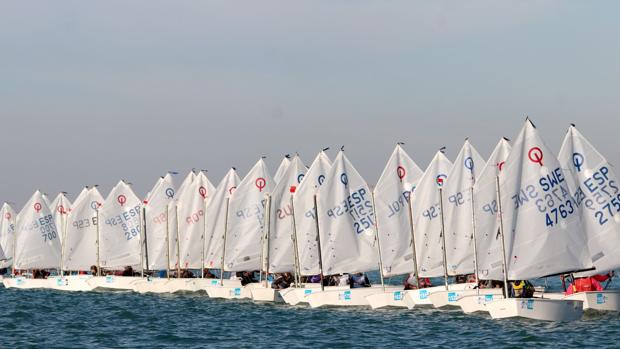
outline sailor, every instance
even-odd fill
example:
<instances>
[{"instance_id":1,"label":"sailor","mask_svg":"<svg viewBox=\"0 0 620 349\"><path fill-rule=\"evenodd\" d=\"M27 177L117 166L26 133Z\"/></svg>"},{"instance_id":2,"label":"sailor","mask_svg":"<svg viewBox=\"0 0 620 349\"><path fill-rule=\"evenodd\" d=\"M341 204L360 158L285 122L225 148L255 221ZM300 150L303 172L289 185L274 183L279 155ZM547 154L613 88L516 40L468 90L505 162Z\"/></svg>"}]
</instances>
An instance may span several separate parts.
<instances>
[{"instance_id":1,"label":"sailor","mask_svg":"<svg viewBox=\"0 0 620 349\"><path fill-rule=\"evenodd\" d=\"M367 276L362 273L358 273L350 275L349 280L350 287L353 288L370 287L371 285L369 280Z\"/></svg>"},{"instance_id":2,"label":"sailor","mask_svg":"<svg viewBox=\"0 0 620 349\"><path fill-rule=\"evenodd\" d=\"M569 295L577 292L600 291L604 289L601 283L607 281L615 275L614 270L606 274L599 274L591 276L575 278L573 283L569 284L565 293L567 295Z\"/></svg>"}]
</instances>

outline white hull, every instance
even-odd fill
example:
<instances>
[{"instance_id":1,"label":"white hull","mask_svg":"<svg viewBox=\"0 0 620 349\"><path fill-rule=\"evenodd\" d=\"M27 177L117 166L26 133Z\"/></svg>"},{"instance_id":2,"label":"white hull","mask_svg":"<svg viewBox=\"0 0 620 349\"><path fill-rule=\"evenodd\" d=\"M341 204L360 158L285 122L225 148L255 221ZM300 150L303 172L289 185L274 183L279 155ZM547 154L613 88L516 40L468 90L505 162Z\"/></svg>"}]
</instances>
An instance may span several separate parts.
<instances>
[{"instance_id":1,"label":"white hull","mask_svg":"<svg viewBox=\"0 0 620 349\"><path fill-rule=\"evenodd\" d=\"M608 290L604 291L600 291L580 292L569 295L565 295L562 293L545 293L544 296L551 299L562 299L583 301L583 309L586 310L609 311L620 311L620 290Z\"/></svg>"},{"instance_id":2,"label":"white hull","mask_svg":"<svg viewBox=\"0 0 620 349\"><path fill-rule=\"evenodd\" d=\"M21 276L11 277L3 278L2 282L5 288L31 289L40 289L49 288L49 281L46 279L34 279L28 278Z\"/></svg>"},{"instance_id":3,"label":"white hull","mask_svg":"<svg viewBox=\"0 0 620 349\"><path fill-rule=\"evenodd\" d=\"M188 292L194 292L205 291L207 287L219 285L220 280L218 279L186 278L148 278L138 281L133 284L134 290L139 293L165 293ZM240 286L240 282L237 280L224 280L224 285L229 286Z\"/></svg>"},{"instance_id":4,"label":"white hull","mask_svg":"<svg viewBox=\"0 0 620 349\"><path fill-rule=\"evenodd\" d=\"M277 290L267 287L262 286L260 287L255 287L250 289L252 300L260 302L270 302L283 303L284 301L280 294Z\"/></svg>"},{"instance_id":5,"label":"white hull","mask_svg":"<svg viewBox=\"0 0 620 349\"><path fill-rule=\"evenodd\" d=\"M95 288L88 281L93 277L90 275L68 275L66 276L52 276L47 279L49 288L56 290L68 291L72 292L87 291L91 291Z\"/></svg>"},{"instance_id":6,"label":"white hull","mask_svg":"<svg viewBox=\"0 0 620 349\"><path fill-rule=\"evenodd\" d=\"M462 311L467 314L477 312L488 312L488 309L486 308L486 304L500 299L504 299L503 293L503 289L499 288L492 289L484 289L485 292L478 294L477 293L466 295L461 296L456 302L457 305L460 306Z\"/></svg>"},{"instance_id":7,"label":"white hull","mask_svg":"<svg viewBox=\"0 0 620 349\"><path fill-rule=\"evenodd\" d=\"M489 294L492 295L499 294L501 295L503 291L502 289L466 289L462 290L453 290L445 291L445 290L434 292L428 296L434 308L439 308L448 306L459 307L458 300L463 297L470 296L485 295Z\"/></svg>"},{"instance_id":8,"label":"white hull","mask_svg":"<svg viewBox=\"0 0 620 349\"><path fill-rule=\"evenodd\" d=\"M583 302L575 300L564 300L533 298L509 298L495 301L485 304L492 318L497 319L519 317L537 320L558 322L575 321L581 319L583 314Z\"/></svg>"},{"instance_id":9,"label":"white hull","mask_svg":"<svg viewBox=\"0 0 620 349\"><path fill-rule=\"evenodd\" d=\"M372 309L376 309L388 307L404 308L408 307L404 300L407 290L395 290L388 292L388 291L370 295L366 297L367 302L368 302Z\"/></svg>"},{"instance_id":10,"label":"white hull","mask_svg":"<svg viewBox=\"0 0 620 349\"><path fill-rule=\"evenodd\" d=\"M261 287L262 284L252 283L245 286L221 286L219 285L206 287L207 294L211 298L234 299L251 299L252 297L251 289L255 287Z\"/></svg>"},{"instance_id":11,"label":"white hull","mask_svg":"<svg viewBox=\"0 0 620 349\"><path fill-rule=\"evenodd\" d=\"M140 277L118 276L108 275L106 276L94 276L88 280L88 284L94 288L92 289L102 289L125 290L134 290L134 283L144 279L145 278Z\"/></svg>"},{"instance_id":12,"label":"white hull","mask_svg":"<svg viewBox=\"0 0 620 349\"><path fill-rule=\"evenodd\" d=\"M294 287L286 289L280 291L280 294L284 301L286 303L290 305L304 304L308 304L307 296L313 293L318 292L322 292L320 284L312 283L304 284L303 287L294 288ZM328 290L344 290L351 288L348 286L327 286L323 289Z\"/></svg>"},{"instance_id":13,"label":"white hull","mask_svg":"<svg viewBox=\"0 0 620 349\"><path fill-rule=\"evenodd\" d=\"M307 296L308 304L313 308L324 306L369 306L367 299L368 296L375 294L387 292L391 292L402 289L399 287L395 287L389 286L384 288L381 286L374 286L370 287L366 287L350 289L352 288L341 290L326 290L322 292L314 292Z\"/></svg>"},{"instance_id":14,"label":"white hull","mask_svg":"<svg viewBox=\"0 0 620 349\"><path fill-rule=\"evenodd\" d=\"M427 288L418 289L412 290L407 290L404 297L404 302L409 309L412 309L416 306L431 306L432 304L429 296L435 292L446 291L445 284L441 286L435 286ZM476 286L476 283L464 283L460 284L452 284L448 285L448 290L459 290L470 289Z\"/></svg>"}]
</instances>

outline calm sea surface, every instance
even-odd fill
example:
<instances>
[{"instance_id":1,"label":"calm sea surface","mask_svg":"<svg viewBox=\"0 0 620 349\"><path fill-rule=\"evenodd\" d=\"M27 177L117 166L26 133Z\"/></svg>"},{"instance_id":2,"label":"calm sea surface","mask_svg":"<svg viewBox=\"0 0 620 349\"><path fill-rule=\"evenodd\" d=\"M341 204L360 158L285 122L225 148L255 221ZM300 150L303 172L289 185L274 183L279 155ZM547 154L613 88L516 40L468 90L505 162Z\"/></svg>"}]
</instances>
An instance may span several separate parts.
<instances>
[{"instance_id":1,"label":"calm sea surface","mask_svg":"<svg viewBox=\"0 0 620 349\"><path fill-rule=\"evenodd\" d=\"M582 321L567 323L551 323L523 320L491 320L488 315L465 315L459 310L441 310L418 308L414 310L387 309L374 311L362 308L339 308L313 309L303 306L256 304L249 301L230 301L209 299L205 293L173 295L141 295L130 292L108 292L66 293L48 290L22 290L0 288L0 348L25 347L66 348L101 347L183 348L216 347L248 348L261 347L419 347L514 347L583 347L620 348L620 315L616 313L587 313Z\"/></svg>"}]
</instances>

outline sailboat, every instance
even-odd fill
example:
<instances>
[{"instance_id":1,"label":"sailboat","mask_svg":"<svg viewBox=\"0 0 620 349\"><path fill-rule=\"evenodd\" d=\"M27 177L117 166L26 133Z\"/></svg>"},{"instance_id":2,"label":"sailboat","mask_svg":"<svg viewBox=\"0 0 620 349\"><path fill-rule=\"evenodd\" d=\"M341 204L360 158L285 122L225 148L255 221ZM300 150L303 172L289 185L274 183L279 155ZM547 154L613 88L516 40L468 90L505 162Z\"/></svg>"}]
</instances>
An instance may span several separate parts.
<instances>
[{"instance_id":1,"label":"sailboat","mask_svg":"<svg viewBox=\"0 0 620 349\"><path fill-rule=\"evenodd\" d=\"M432 292L460 289L464 288L467 284L456 284L448 285L447 269L444 251L444 233L442 211L442 200L441 189L449 179L448 174L453 165L445 155L442 148L435 155L426 169L412 195L412 212L416 257L418 270L415 271L419 285L419 279L423 278L444 277L444 286L422 287L407 291L403 297L407 307L411 309L421 305L432 305L429 296Z\"/></svg>"},{"instance_id":2,"label":"sailboat","mask_svg":"<svg viewBox=\"0 0 620 349\"><path fill-rule=\"evenodd\" d=\"M280 291L281 296L287 304L294 305L301 303L307 303L307 296L324 288L331 289L335 287L323 287L322 283L312 282L301 283L299 278L322 276L321 262L320 258L321 254L318 236L315 203L314 197L320 187L324 182L331 165L331 161L325 152L328 149L323 149L316 157L300 183L295 189L292 202L294 221L294 241L297 253L296 264L296 272L299 276L294 286Z\"/></svg>"},{"instance_id":3,"label":"sailboat","mask_svg":"<svg viewBox=\"0 0 620 349\"><path fill-rule=\"evenodd\" d=\"M85 274L93 265L97 265L97 210L104 200L96 187L84 187L76 199L71 210L67 215L64 232L64 238L62 242L62 266L63 274L55 277L51 277L50 287L61 290L72 291L91 291L94 287L89 281L94 275Z\"/></svg>"},{"instance_id":4,"label":"sailboat","mask_svg":"<svg viewBox=\"0 0 620 349\"><path fill-rule=\"evenodd\" d=\"M602 274L612 270L620 268L620 187L614 168L600 152L572 125L566 135L559 154L559 159L564 171L567 175L568 185L574 198L578 204L592 261L596 270L580 273L574 277L591 276L595 274ZM589 309L604 311L620 311L620 290L608 290L604 289L600 291L575 292L566 296L561 293L544 295L551 298L580 300L584 302L584 310Z\"/></svg>"},{"instance_id":5,"label":"sailboat","mask_svg":"<svg viewBox=\"0 0 620 349\"><path fill-rule=\"evenodd\" d=\"M316 196L319 241L321 248L322 271L324 275L330 275L354 273L362 273L374 270L381 269L379 242L377 238L372 191L341 149L327 175L325 183L320 187ZM367 296L374 294L401 288L385 286L382 279L382 286L354 288L342 290L325 290L308 295L307 300L310 306L314 308L328 305L341 306L368 306Z\"/></svg>"},{"instance_id":6,"label":"sailboat","mask_svg":"<svg viewBox=\"0 0 620 349\"><path fill-rule=\"evenodd\" d=\"M459 274L463 280L463 288L458 289L457 285L451 286L455 289L432 292L428 297L435 308L446 306L458 306L456 302L458 298L466 294L474 294L478 292L474 289L477 285L477 257L474 203L473 187L485 161L470 142L466 139L448 175L448 179L442 189L442 210L444 219L445 235L445 262L448 276L455 277ZM473 273L474 278L473 282L465 278Z\"/></svg>"},{"instance_id":7,"label":"sailboat","mask_svg":"<svg viewBox=\"0 0 620 349\"><path fill-rule=\"evenodd\" d=\"M172 173L168 173L164 176L159 178L154 186L145 199L143 211L144 216L145 254L145 269L155 272L160 271L158 276L153 275L134 283L134 291L141 293L170 293L184 287L185 279L180 283L175 279L171 277L171 271L176 268L177 244L176 238L177 230L175 197L176 189Z\"/></svg>"},{"instance_id":8,"label":"sailboat","mask_svg":"<svg viewBox=\"0 0 620 349\"><path fill-rule=\"evenodd\" d=\"M413 238L413 223L411 211L411 196L422 176L423 172L405 151L400 144L397 144L386 165L374 189L375 206L378 234L381 241L381 252L383 268L382 272L384 277L413 273L417 268L417 262L415 252L415 242ZM368 296L367 301L373 309L388 307L406 307L404 296L407 291L401 290L390 292L384 292Z\"/></svg>"},{"instance_id":9,"label":"sailboat","mask_svg":"<svg viewBox=\"0 0 620 349\"><path fill-rule=\"evenodd\" d=\"M513 145L513 149L497 179L498 197L498 209L500 217L500 236L503 240L504 256L504 280L524 280L587 270L593 267L591 258L582 229L577 202L571 195L567 182L567 178L558 161L543 141L532 122L528 119ZM485 305L493 319L519 317L550 321L569 321L581 319L583 311L583 301L562 299L536 298L512 298L507 288L509 283L505 282L505 293L509 298L495 300Z\"/></svg>"},{"instance_id":10,"label":"sailboat","mask_svg":"<svg viewBox=\"0 0 620 349\"><path fill-rule=\"evenodd\" d=\"M38 275L32 275L33 270L60 269L61 245L51 211L41 192L37 190L28 201L17 216L13 249L14 260L12 277L3 279L4 286L8 288L47 288L49 283L46 278L36 278Z\"/></svg>"},{"instance_id":11,"label":"sailboat","mask_svg":"<svg viewBox=\"0 0 620 349\"><path fill-rule=\"evenodd\" d=\"M226 175L220 182L216 188L214 194L209 201L207 207L206 236L205 267L211 269L220 269L220 280L210 279L206 288L208 294L210 288L223 286L237 288L241 289L241 282L237 279L224 278L224 248L226 240L226 234L230 199L235 190L239 186L240 180L235 168L231 168Z\"/></svg>"},{"instance_id":12,"label":"sailboat","mask_svg":"<svg viewBox=\"0 0 620 349\"><path fill-rule=\"evenodd\" d=\"M286 154L280 163L273 177L274 186L275 185L280 182L280 181L284 176L287 170L291 163L290 156L289 154Z\"/></svg>"},{"instance_id":13,"label":"sailboat","mask_svg":"<svg viewBox=\"0 0 620 349\"><path fill-rule=\"evenodd\" d=\"M284 173L276 184L273 190L269 195L269 204L267 228L265 239L267 243L264 256L265 273L268 275L276 273L295 273L295 252L293 236L293 214L292 197L297 187L303 179L307 169L297 154L289 163ZM251 290L253 300L257 301L284 302L278 291L275 288L262 286L264 287L256 287Z\"/></svg>"},{"instance_id":14,"label":"sailboat","mask_svg":"<svg viewBox=\"0 0 620 349\"><path fill-rule=\"evenodd\" d=\"M16 214L12 207L8 203L4 203L0 209L0 247L5 258L0 261L0 269L8 268L12 266L13 262L13 250L15 234L15 222Z\"/></svg>"},{"instance_id":15,"label":"sailboat","mask_svg":"<svg viewBox=\"0 0 620 349\"><path fill-rule=\"evenodd\" d=\"M215 188L207 177L205 171L199 171L190 186L178 197L177 208L178 229L179 263L182 273L177 275L178 280L184 280L184 285L179 285L180 288L174 291L183 291L194 292L203 289L207 285L206 280L202 280L203 272L205 264L205 247L206 213L207 205L210 198L215 192ZM197 275L190 275L193 271L197 272Z\"/></svg>"},{"instance_id":16,"label":"sailboat","mask_svg":"<svg viewBox=\"0 0 620 349\"><path fill-rule=\"evenodd\" d=\"M253 272L259 270L262 278L264 266L263 261L266 213L268 202L268 194L272 191L274 184L264 160L261 158L239 184L232 194L229 202L228 217L225 234L224 257L224 271L235 272ZM225 286L206 288L210 298L251 298L250 288L260 287L260 283L251 283L243 287Z\"/></svg>"},{"instance_id":17,"label":"sailboat","mask_svg":"<svg viewBox=\"0 0 620 349\"><path fill-rule=\"evenodd\" d=\"M132 290L135 282L141 279L141 276L134 276L136 270L142 270L142 202L135 194L129 185L121 179L110 192L97 212L98 230L97 267L99 275L90 279L89 283L96 288L111 289ZM122 272L124 276L118 275Z\"/></svg>"},{"instance_id":18,"label":"sailboat","mask_svg":"<svg viewBox=\"0 0 620 349\"><path fill-rule=\"evenodd\" d=\"M64 237L65 232L65 228L67 221L67 216L71 211L71 207L72 205L70 201L66 196L66 192L60 192L54 199L50 204L50 209L52 212L56 226L59 231L59 237L62 245Z\"/></svg>"},{"instance_id":19,"label":"sailboat","mask_svg":"<svg viewBox=\"0 0 620 349\"><path fill-rule=\"evenodd\" d=\"M474 211L476 235L475 237L477 249L477 279L487 282L495 282L503 280L503 270L501 241L499 234L499 218L496 185L496 179L504 165L511 149L508 139L502 138L496 146L481 172L474 186ZM466 314L478 311L486 311L485 304L503 296L503 290L499 288L477 289L476 294L463 294L459 296L456 302Z\"/></svg>"}]
</instances>

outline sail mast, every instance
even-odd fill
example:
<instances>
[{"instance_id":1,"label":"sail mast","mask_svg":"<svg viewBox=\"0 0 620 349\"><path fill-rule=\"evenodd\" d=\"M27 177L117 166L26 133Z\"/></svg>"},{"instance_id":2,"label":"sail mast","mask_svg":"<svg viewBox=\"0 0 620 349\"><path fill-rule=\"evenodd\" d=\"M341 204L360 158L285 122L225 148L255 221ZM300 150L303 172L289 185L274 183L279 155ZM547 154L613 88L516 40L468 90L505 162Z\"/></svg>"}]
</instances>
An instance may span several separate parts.
<instances>
[{"instance_id":1,"label":"sail mast","mask_svg":"<svg viewBox=\"0 0 620 349\"><path fill-rule=\"evenodd\" d=\"M166 204L166 232L165 230L166 236L166 257L167 261L166 268L166 273L167 279L170 279L170 247L169 226L169 204Z\"/></svg>"},{"instance_id":2,"label":"sail mast","mask_svg":"<svg viewBox=\"0 0 620 349\"><path fill-rule=\"evenodd\" d=\"M408 211L410 230L412 242L411 247L412 245L412 253L413 259L412 257L413 266L416 278L417 288L420 289L420 280L418 270L416 250L415 237L415 233L413 220L412 205L412 200L413 192L410 192L408 199Z\"/></svg>"},{"instance_id":3,"label":"sail mast","mask_svg":"<svg viewBox=\"0 0 620 349\"><path fill-rule=\"evenodd\" d=\"M96 243L97 249L97 276L101 276L101 272L100 253L100 230L99 209L99 205L97 205L96 213L97 225L96 233L97 233Z\"/></svg>"},{"instance_id":4,"label":"sail mast","mask_svg":"<svg viewBox=\"0 0 620 349\"><path fill-rule=\"evenodd\" d=\"M377 244L377 248L379 260L380 279L383 291L385 292L385 288L383 272L383 265L382 258L380 241L379 234L379 227L378 218L376 212L376 208L374 195L374 191L372 191L371 194L373 210L373 214L375 218L375 237Z\"/></svg>"},{"instance_id":5,"label":"sail mast","mask_svg":"<svg viewBox=\"0 0 620 349\"><path fill-rule=\"evenodd\" d=\"M296 287L299 287L301 283L301 275L299 259L299 255L297 238L296 225L295 215L294 204L293 200L295 187L291 187L290 203L291 207L291 227L293 244L294 262L295 281Z\"/></svg>"},{"instance_id":6,"label":"sail mast","mask_svg":"<svg viewBox=\"0 0 620 349\"><path fill-rule=\"evenodd\" d=\"M447 291L448 289L448 277L447 266L446 249L445 230L444 215L443 194L441 186L439 189L440 209L441 232L442 244L443 270L444 268L444 284Z\"/></svg>"},{"instance_id":7,"label":"sail mast","mask_svg":"<svg viewBox=\"0 0 620 349\"><path fill-rule=\"evenodd\" d=\"M476 227L476 221L474 191L473 185L470 189L471 199L472 221L472 236L473 242L474 264L474 274L476 283L478 283L479 279L478 278L478 257L477 250Z\"/></svg>"},{"instance_id":8,"label":"sail mast","mask_svg":"<svg viewBox=\"0 0 620 349\"><path fill-rule=\"evenodd\" d=\"M225 255L226 241L228 226L229 204L230 199L228 196L226 199L226 204L224 228L223 242L222 249L222 256L220 274L220 285L223 286L223 282L225 263Z\"/></svg>"},{"instance_id":9,"label":"sail mast","mask_svg":"<svg viewBox=\"0 0 620 349\"><path fill-rule=\"evenodd\" d=\"M313 197L314 202L315 220L317 236L318 254L319 268L321 285L321 289L323 292L324 288L324 282L323 277L324 279L323 270L322 253L320 235L319 226L318 213L317 200L317 196L316 193Z\"/></svg>"},{"instance_id":10,"label":"sail mast","mask_svg":"<svg viewBox=\"0 0 620 349\"><path fill-rule=\"evenodd\" d=\"M504 283L504 294L505 298L509 298L508 288L507 269L506 251L505 244L504 232L503 223L503 214L501 200L500 183L499 176L496 176L496 190L497 194L498 210L500 221L499 229L501 241L502 255L502 263Z\"/></svg>"}]
</instances>

